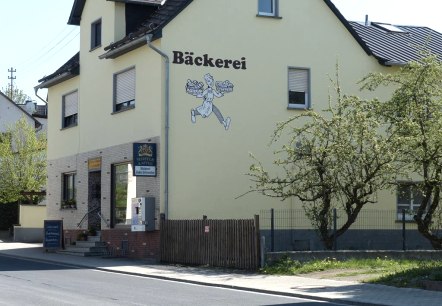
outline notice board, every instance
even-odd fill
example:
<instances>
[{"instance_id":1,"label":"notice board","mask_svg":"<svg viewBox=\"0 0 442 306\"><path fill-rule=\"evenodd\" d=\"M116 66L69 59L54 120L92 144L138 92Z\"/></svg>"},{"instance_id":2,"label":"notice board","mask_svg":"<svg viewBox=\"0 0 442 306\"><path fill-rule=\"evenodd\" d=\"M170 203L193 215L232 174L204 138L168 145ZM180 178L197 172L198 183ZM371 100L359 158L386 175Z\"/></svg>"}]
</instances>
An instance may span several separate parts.
<instances>
[{"instance_id":1,"label":"notice board","mask_svg":"<svg viewBox=\"0 0 442 306\"><path fill-rule=\"evenodd\" d=\"M44 242L43 246L46 250L50 249L54 250L56 249L60 249L64 246L62 245L63 239L62 240L63 232L63 221L61 220L44 220Z\"/></svg>"}]
</instances>

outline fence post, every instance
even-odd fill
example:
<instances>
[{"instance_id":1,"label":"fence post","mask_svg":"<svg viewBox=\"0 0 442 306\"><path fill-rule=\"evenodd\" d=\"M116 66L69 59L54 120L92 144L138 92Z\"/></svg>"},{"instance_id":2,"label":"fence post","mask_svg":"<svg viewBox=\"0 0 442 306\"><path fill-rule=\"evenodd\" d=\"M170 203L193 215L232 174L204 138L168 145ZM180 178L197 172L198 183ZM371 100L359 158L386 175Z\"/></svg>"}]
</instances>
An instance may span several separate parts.
<instances>
[{"instance_id":1,"label":"fence post","mask_svg":"<svg viewBox=\"0 0 442 306\"><path fill-rule=\"evenodd\" d=\"M260 257L261 255L260 263L260 267L263 268L264 268L265 264L265 236L263 236L261 237L260 248Z\"/></svg>"},{"instance_id":2,"label":"fence post","mask_svg":"<svg viewBox=\"0 0 442 306\"><path fill-rule=\"evenodd\" d=\"M402 209L402 239L403 247L403 251L406 251L406 231L405 218L406 220L405 215L405 211L406 210Z\"/></svg>"},{"instance_id":3,"label":"fence post","mask_svg":"<svg viewBox=\"0 0 442 306\"><path fill-rule=\"evenodd\" d=\"M337 229L337 212L335 207L333 210L333 250L336 251L337 249L337 239L336 235Z\"/></svg>"},{"instance_id":4,"label":"fence post","mask_svg":"<svg viewBox=\"0 0 442 306\"><path fill-rule=\"evenodd\" d=\"M272 207L271 212L271 252L274 252L274 210Z\"/></svg>"},{"instance_id":5,"label":"fence post","mask_svg":"<svg viewBox=\"0 0 442 306\"><path fill-rule=\"evenodd\" d=\"M255 234L256 248L255 246L253 257L254 255L254 260L256 260L255 267L259 266L261 260L262 261L261 247L260 240L260 232L259 215L254 215Z\"/></svg>"}]
</instances>

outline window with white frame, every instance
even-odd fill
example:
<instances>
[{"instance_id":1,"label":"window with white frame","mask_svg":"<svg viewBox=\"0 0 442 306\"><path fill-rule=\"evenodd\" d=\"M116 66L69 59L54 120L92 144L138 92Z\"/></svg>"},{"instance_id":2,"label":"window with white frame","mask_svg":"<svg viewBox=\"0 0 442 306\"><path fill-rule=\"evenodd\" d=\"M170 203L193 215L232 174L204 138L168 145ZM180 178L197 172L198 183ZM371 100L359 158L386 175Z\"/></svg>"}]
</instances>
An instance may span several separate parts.
<instances>
[{"instance_id":1,"label":"window with white frame","mask_svg":"<svg viewBox=\"0 0 442 306\"><path fill-rule=\"evenodd\" d=\"M402 210L405 210L407 220L413 220L413 216L417 211L422 202L423 197L422 192L415 184L406 182L408 183L402 183L398 184L397 189L397 206L398 220L402 219Z\"/></svg>"},{"instance_id":2,"label":"window with white frame","mask_svg":"<svg viewBox=\"0 0 442 306\"><path fill-rule=\"evenodd\" d=\"M258 0L258 15L261 16L277 16L278 14L278 0Z\"/></svg>"},{"instance_id":3,"label":"window with white frame","mask_svg":"<svg viewBox=\"0 0 442 306\"><path fill-rule=\"evenodd\" d=\"M135 68L131 68L119 73L114 75L114 112L122 111L123 110L133 108L135 107L135 80L136 82L135 73Z\"/></svg>"},{"instance_id":4,"label":"window with white frame","mask_svg":"<svg viewBox=\"0 0 442 306\"><path fill-rule=\"evenodd\" d=\"M91 24L91 45L90 49L92 50L101 46L101 38L102 24L101 19L99 19Z\"/></svg>"},{"instance_id":5,"label":"window with white frame","mask_svg":"<svg viewBox=\"0 0 442 306\"><path fill-rule=\"evenodd\" d=\"M288 75L288 108L300 108L304 109L309 108L310 104L309 96L310 88L310 70L305 68L289 68Z\"/></svg>"},{"instance_id":6,"label":"window with white frame","mask_svg":"<svg viewBox=\"0 0 442 306\"><path fill-rule=\"evenodd\" d=\"M78 123L78 91L75 91L68 94L64 95L62 99L63 109L62 128L67 128L72 126L76 126Z\"/></svg>"}]
</instances>

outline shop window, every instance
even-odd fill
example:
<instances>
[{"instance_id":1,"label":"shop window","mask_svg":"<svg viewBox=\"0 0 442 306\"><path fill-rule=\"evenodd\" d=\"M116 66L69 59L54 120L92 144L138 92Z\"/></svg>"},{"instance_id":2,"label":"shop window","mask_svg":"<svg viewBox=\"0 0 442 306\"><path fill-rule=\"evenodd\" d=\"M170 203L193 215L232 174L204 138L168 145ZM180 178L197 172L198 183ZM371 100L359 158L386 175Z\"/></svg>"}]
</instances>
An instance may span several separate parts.
<instances>
[{"instance_id":1,"label":"shop window","mask_svg":"<svg viewBox=\"0 0 442 306\"><path fill-rule=\"evenodd\" d=\"M101 46L101 38L102 26L101 19L99 19L91 24L91 47L90 49L92 50Z\"/></svg>"},{"instance_id":2,"label":"shop window","mask_svg":"<svg viewBox=\"0 0 442 306\"><path fill-rule=\"evenodd\" d=\"M114 75L114 112L118 112L123 110L130 109L135 107L135 80L136 82L135 73L135 68L131 68L122 72L121 72Z\"/></svg>"},{"instance_id":3,"label":"shop window","mask_svg":"<svg viewBox=\"0 0 442 306\"><path fill-rule=\"evenodd\" d=\"M258 0L258 16L269 16L274 17L278 16L278 0Z\"/></svg>"},{"instance_id":4,"label":"shop window","mask_svg":"<svg viewBox=\"0 0 442 306\"><path fill-rule=\"evenodd\" d=\"M62 128L66 128L70 127L75 126L78 124L78 91L74 91L74 92L64 95L62 99L63 106L62 107L63 109Z\"/></svg>"},{"instance_id":5,"label":"shop window","mask_svg":"<svg viewBox=\"0 0 442 306\"><path fill-rule=\"evenodd\" d=\"M63 209L72 208L76 208L76 186L75 181L76 177L76 173L67 173L63 174L63 190L62 203L61 208Z\"/></svg>"},{"instance_id":6,"label":"shop window","mask_svg":"<svg viewBox=\"0 0 442 306\"><path fill-rule=\"evenodd\" d=\"M128 163L122 164L116 164L112 166L112 214L113 226L126 224L127 225L131 225L131 204L132 198L136 198L136 178L133 174L132 164Z\"/></svg>"},{"instance_id":7,"label":"shop window","mask_svg":"<svg viewBox=\"0 0 442 306\"><path fill-rule=\"evenodd\" d=\"M288 108L298 108L305 109L310 107L309 93L310 91L310 70L303 68L289 68L288 75L288 88L289 86L288 94Z\"/></svg>"},{"instance_id":8,"label":"shop window","mask_svg":"<svg viewBox=\"0 0 442 306\"><path fill-rule=\"evenodd\" d=\"M397 189L397 210L398 220L402 220L402 210L405 210L406 214L406 220L413 220L413 216L417 211L422 202L423 197L422 192L415 184L409 183L399 183Z\"/></svg>"}]
</instances>

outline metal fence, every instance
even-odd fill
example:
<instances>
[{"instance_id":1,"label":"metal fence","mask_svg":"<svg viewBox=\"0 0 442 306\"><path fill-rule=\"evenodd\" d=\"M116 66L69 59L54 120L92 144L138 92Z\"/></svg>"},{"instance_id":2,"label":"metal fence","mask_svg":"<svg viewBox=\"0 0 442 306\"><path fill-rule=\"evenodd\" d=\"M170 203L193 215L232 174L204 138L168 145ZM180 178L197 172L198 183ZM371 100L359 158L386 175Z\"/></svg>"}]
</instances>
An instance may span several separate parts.
<instances>
[{"instance_id":1,"label":"metal fence","mask_svg":"<svg viewBox=\"0 0 442 306\"><path fill-rule=\"evenodd\" d=\"M344 234L336 238L335 249L344 250L411 250L432 249L431 244L419 232L411 214L394 210L373 210L367 209L360 212L356 220ZM324 250L324 246L318 233L307 217L303 209L270 209L260 211L260 223L261 235L265 237L265 245L266 251L293 251ZM329 230L332 235L335 226L338 230L346 221L345 211L336 209L336 223L332 222ZM442 228L434 230L442 233Z\"/></svg>"}]
</instances>

